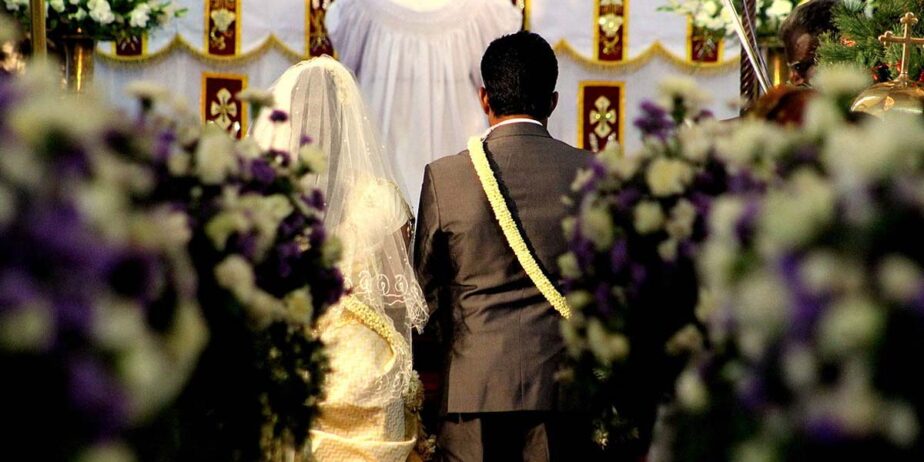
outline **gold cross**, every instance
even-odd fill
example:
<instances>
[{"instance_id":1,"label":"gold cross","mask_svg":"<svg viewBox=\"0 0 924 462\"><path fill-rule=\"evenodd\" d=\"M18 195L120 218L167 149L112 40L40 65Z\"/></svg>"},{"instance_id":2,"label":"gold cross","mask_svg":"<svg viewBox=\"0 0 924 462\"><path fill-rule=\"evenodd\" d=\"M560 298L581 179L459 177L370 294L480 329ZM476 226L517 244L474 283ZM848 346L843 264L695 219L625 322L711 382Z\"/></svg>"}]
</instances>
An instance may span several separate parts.
<instances>
[{"instance_id":1,"label":"gold cross","mask_svg":"<svg viewBox=\"0 0 924 462\"><path fill-rule=\"evenodd\" d=\"M911 28L919 21L912 12L906 12L899 22L903 25L903 37L897 37L889 30L879 37L879 41L884 45L895 44L902 44L902 57L900 63L901 72L898 80L908 80L907 64L910 59L910 50L909 45L924 45L924 38L918 38L912 37Z\"/></svg>"}]
</instances>

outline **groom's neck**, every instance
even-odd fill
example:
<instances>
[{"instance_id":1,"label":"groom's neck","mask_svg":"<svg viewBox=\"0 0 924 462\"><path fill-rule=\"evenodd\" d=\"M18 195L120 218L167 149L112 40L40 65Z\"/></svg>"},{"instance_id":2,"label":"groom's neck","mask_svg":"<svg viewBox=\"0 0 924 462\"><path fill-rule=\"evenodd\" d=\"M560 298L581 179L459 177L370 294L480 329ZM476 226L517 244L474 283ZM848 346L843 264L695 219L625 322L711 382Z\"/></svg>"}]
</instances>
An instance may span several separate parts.
<instances>
[{"instance_id":1,"label":"groom's neck","mask_svg":"<svg viewBox=\"0 0 924 462\"><path fill-rule=\"evenodd\" d=\"M539 119L533 116L526 114L514 114L498 116L492 114L488 116L489 125L493 127L494 126L505 121L513 119L528 119L535 120L539 122L546 127L548 119L547 118Z\"/></svg>"}]
</instances>

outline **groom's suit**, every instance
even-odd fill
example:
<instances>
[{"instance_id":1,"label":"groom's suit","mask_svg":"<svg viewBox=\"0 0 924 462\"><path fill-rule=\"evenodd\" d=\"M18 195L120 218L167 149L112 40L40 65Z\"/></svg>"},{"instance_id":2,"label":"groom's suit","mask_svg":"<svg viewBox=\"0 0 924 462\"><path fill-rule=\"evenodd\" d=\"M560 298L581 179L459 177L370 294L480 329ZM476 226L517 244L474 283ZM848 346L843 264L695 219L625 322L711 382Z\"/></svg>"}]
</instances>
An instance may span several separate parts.
<instances>
[{"instance_id":1,"label":"groom's suit","mask_svg":"<svg viewBox=\"0 0 924 462\"><path fill-rule=\"evenodd\" d=\"M507 242L487 200L467 151L437 160L426 167L422 189L415 248L417 274L434 318L448 320L450 336L447 347L442 411L447 417L440 439L451 460L482 460L480 453L491 460L490 435L522 441L517 451L555 453L554 431L548 427L549 418L566 409L555 377L565 353L559 326L561 318L526 275ZM511 207L535 255L553 282L560 279L556 259L567 250L560 223L572 209L563 202L578 170L589 161L588 153L556 140L540 125L522 122L498 127L486 138L485 148ZM496 434L508 431L521 432L518 436ZM495 454L497 460L516 460ZM541 460L530 455L527 460Z\"/></svg>"}]
</instances>

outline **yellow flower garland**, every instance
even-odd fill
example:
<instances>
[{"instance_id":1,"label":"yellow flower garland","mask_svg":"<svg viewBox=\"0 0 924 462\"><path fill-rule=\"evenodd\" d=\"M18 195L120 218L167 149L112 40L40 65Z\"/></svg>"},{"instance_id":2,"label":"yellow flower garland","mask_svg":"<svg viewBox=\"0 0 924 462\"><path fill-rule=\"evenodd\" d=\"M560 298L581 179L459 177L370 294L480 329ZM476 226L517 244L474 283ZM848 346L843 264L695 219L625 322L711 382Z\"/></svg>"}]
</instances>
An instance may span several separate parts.
<instances>
[{"instance_id":1,"label":"yellow flower garland","mask_svg":"<svg viewBox=\"0 0 924 462\"><path fill-rule=\"evenodd\" d=\"M477 137L472 137L468 143L468 148L472 162L495 216L501 227L504 235L519 262L533 283L557 312L567 319L571 318L571 309L565 297L559 292L548 278L542 271L535 258L530 251L505 201L496 178L487 158L482 140Z\"/></svg>"},{"instance_id":2,"label":"yellow flower garland","mask_svg":"<svg viewBox=\"0 0 924 462\"><path fill-rule=\"evenodd\" d=\"M383 319L383 316L353 295L349 295L344 297L340 302L344 309L348 311L365 325L385 339L396 355L409 354L410 350L406 342L395 329L388 320Z\"/></svg>"}]
</instances>

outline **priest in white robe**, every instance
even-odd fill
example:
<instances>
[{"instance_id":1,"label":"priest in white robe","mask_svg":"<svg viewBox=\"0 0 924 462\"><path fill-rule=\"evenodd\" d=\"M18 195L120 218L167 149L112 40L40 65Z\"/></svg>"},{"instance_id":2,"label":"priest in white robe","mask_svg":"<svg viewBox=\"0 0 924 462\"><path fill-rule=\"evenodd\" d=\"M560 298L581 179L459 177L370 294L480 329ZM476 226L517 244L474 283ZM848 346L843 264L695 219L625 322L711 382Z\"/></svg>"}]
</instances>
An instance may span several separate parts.
<instances>
[{"instance_id":1,"label":"priest in white robe","mask_svg":"<svg viewBox=\"0 0 924 462\"><path fill-rule=\"evenodd\" d=\"M486 121L479 105L477 93L481 85L479 65L482 54L491 41L503 35L516 32L521 27L522 13L510 0L338 0L332 4L326 16L328 33L341 61L356 74L364 97L385 141L386 153L395 169L401 189L411 204L418 204L425 165L438 158L464 150L467 138L486 129Z\"/></svg>"}]
</instances>

